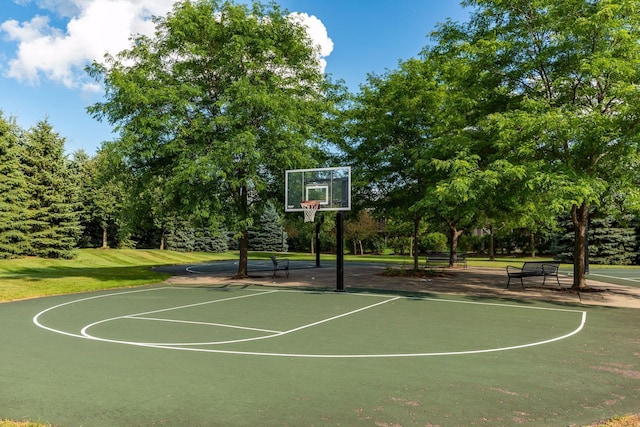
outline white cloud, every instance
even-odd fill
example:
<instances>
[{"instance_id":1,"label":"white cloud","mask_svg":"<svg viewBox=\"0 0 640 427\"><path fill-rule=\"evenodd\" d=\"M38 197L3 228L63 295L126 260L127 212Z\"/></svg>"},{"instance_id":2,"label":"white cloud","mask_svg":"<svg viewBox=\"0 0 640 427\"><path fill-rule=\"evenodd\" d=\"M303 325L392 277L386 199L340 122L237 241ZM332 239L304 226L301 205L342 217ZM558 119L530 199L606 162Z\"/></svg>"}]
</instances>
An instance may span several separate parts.
<instances>
[{"instance_id":1,"label":"white cloud","mask_svg":"<svg viewBox=\"0 0 640 427\"><path fill-rule=\"evenodd\" d=\"M61 83L70 88L80 88L84 90L94 90L95 86L90 83L83 68L93 60L100 60L106 52L115 54L129 47L129 37L133 34L142 34L151 35L154 29L150 16L164 16L170 11L175 0L35 0L39 7L66 18L68 23L64 29L54 27L47 16L35 16L29 21L20 22L13 20L6 21L0 24L0 33L4 33L9 39L17 42L17 49L15 57L9 61L7 68L3 70L6 76L37 85L43 76L53 81ZM333 51L333 44L323 24L317 17L295 12L294 17L308 28L310 37L319 47L320 60L323 70L327 62L323 59Z\"/></svg>"},{"instance_id":2,"label":"white cloud","mask_svg":"<svg viewBox=\"0 0 640 427\"><path fill-rule=\"evenodd\" d=\"M305 13L294 12L290 16L291 19L306 27L309 35L312 41L319 49L319 60L323 73L326 66L326 61L324 58L330 55L334 47L333 42L329 37L326 28L320 19L312 15L311 16Z\"/></svg>"},{"instance_id":3,"label":"white cloud","mask_svg":"<svg viewBox=\"0 0 640 427\"><path fill-rule=\"evenodd\" d=\"M66 28L61 29L51 26L48 17L36 16L30 20L21 23L14 20L6 21L0 25L0 30L17 43L16 57L11 59L5 72L5 76L36 85L42 76L71 88L86 87L87 77L83 70L86 65L93 60L100 60L106 52L116 53L129 47L129 38L133 33L150 34L153 30L151 15L165 15L171 8L174 0L36 0L39 7L68 18Z\"/></svg>"}]
</instances>

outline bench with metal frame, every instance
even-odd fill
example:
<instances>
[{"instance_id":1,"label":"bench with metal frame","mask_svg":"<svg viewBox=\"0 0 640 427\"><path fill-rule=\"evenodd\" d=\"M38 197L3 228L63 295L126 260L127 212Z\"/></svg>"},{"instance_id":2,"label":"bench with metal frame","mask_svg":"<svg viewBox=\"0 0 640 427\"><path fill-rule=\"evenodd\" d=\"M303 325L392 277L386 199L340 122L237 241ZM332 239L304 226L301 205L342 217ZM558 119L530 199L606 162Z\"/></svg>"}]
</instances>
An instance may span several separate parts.
<instances>
[{"instance_id":1,"label":"bench with metal frame","mask_svg":"<svg viewBox=\"0 0 640 427\"><path fill-rule=\"evenodd\" d=\"M270 256L270 258L273 264L273 274L272 278L275 278L278 270L286 271L285 272L287 279L289 276L289 260L285 258L279 258L275 256Z\"/></svg>"},{"instance_id":2,"label":"bench with metal frame","mask_svg":"<svg viewBox=\"0 0 640 427\"><path fill-rule=\"evenodd\" d=\"M519 278L523 289L524 287L523 278L530 277L543 277L543 285L544 285L548 276L555 277L558 285L561 286L559 281L558 270L561 262L549 261L526 261L521 268L510 266L506 267L508 278L507 289L509 286L511 278Z\"/></svg>"},{"instance_id":3,"label":"bench with metal frame","mask_svg":"<svg viewBox=\"0 0 640 427\"><path fill-rule=\"evenodd\" d=\"M425 267L429 269L436 267L448 267L450 262L450 253L438 252L433 252L435 253L428 254L426 258L426 262ZM462 264L465 269L468 267L466 257L466 253L456 253L456 263Z\"/></svg>"}]
</instances>

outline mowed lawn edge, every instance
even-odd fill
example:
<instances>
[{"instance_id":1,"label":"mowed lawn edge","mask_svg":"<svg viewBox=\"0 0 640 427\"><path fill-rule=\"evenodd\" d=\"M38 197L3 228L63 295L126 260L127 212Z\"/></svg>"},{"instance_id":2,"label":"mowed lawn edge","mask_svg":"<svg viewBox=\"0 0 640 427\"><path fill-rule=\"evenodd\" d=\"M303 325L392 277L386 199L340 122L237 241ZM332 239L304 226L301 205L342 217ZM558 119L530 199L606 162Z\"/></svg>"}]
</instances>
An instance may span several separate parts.
<instances>
[{"instance_id":1,"label":"mowed lawn edge","mask_svg":"<svg viewBox=\"0 0 640 427\"><path fill-rule=\"evenodd\" d=\"M79 249L76 258L68 260L48 259L29 257L0 260L0 302L6 302L48 296L118 288L125 288L161 282L171 276L152 270L156 266L197 263L212 261L233 259L238 256L232 252L218 253L185 253L163 250L117 249Z\"/></svg>"}]
</instances>

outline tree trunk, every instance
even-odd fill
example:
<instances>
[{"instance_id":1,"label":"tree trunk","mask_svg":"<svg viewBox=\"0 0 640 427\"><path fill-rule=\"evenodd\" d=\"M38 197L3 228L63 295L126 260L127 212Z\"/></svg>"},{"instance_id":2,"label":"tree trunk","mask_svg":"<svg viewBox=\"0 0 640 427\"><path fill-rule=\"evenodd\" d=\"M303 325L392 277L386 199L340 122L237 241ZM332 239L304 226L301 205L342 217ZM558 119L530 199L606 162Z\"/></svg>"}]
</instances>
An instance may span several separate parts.
<instances>
[{"instance_id":1,"label":"tree trunk","mask_svg":"<svg viewBox=\"0 0 640 427\"><path fill-rule=\"evenodd\" d=\"M248 230L243 230L240 241L239 252L239 257L238 272L234 277L235 279L248 278L248 249L249 237Z\"/></svg>"},{"instance_id":2,"label":"tree trunk","mask_svg":"<svg viewBox=\"0 0 640 427\"><path fill-rule=\"evenodd\" d=\"M364 255L364 248L363 250L362 240L359 239L358 241L360 249L360 254L363 255Z\"/></svg>"},{"instance_id":3,"label":"tree trunk","mask_svg":"<svg viewBox=\"0 0 640 427\"><path fill-rule=\"evenodd\" d=\"M584 201L581 206L573 204L571 211L571 217L574 228L574 258L573 281L572 289L579 290L587 287L585 274L586 260L586 255L585 250L586 246L588 217L589 205Z\"/></svg>"},{"instance_id":4,"label":"tree trunk","mask_svg":"<svg viewBox=\"0 0 640 427\"><path fill-rule=\"evenodd\" d=\"M459 237L463 234L464 230L457 230L455 224L448 223L449 227L449 236L450 250L449 267L455 267L457 263L457 249L458 245Z\"/></svg>"},{"instance_id":5,"label":"tree trunk","mask_svg":"<svg viewBox=\"0 0 640 427\"><path fill-rule=\"evenodd\" d=\"M412 240L411 245L412 243L413 261L414 264L413 269L416 273L419 269L419 259L418 240L419 226L421 220L417 217L414 221L414 226Z\"/></svg>"},{"instance_id":6,"label":"tree trunk","mask_svg":"<svg viewBox=\"0 0 640 427\"><path fill-rule=\"evenodd\" d=\"M241 216L245 221L241 235L239 251L239 258L238 271L235 277L237 279L248 278L248 255L249 237L248 228L246 220L248 219L249 212L248 193L246 185L242 185L239 190L240 208Z\"/></svg>"},{"instance_id":7,"label":"tree trunk","mask_svg":"<svg viewBox=\"0 0 640 427\"><path fill-rule=\"evenodd\" d=\"M535 258L536 256L535 236L535 233L532 231L530 231L530 247L531 257Z\"/></svg>"},{"instance_id":8,"label":"tree trunk","mask_svg":"<svg viewBox=\"0 0 640 427\"><path fill-rule=\"evenodd\" d=\"M161 231L160 242L160 250L164 250L165 246L165 232L164 227Z\"/></svg>"},{"instance_id":9,"label":"tree trunk","mask_svg":"<svg viewBox=\"0 0 640 427\"><path fill-rule=\"evenodd\" d=\"M107 230L107 226L105 225L103 225L101 226L102 230L102 249L107 249L108 247L108 238L107 240L108 235Z\"/></svg>"},{"instance_id":10,"label":"tree trunk","mask_svg":"<svg viewBox=\"0 0 640 427\"><path fill-rule=\"evenodd\" d=\"M489 225L489 260L491 261L495 261L495 246L494 229L493 225Z\"/></svg>"}]
</instances>

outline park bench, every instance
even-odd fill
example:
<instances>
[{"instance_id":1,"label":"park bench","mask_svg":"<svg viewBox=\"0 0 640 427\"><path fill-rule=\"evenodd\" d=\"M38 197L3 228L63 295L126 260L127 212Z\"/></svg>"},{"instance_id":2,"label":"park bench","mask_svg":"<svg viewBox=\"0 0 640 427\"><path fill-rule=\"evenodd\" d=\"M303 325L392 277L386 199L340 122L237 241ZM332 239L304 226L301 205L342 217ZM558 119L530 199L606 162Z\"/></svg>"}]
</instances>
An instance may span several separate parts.
<instances>
[{"instance_id":1,"label":"park bench","mask_svg":"<svg viewBox=\"0 0 640 427\"><path fill-rule=\"evenodd\" d=\"M530 277L543 277L543 286L545 283L546 277L550 276L555 277L559 287L560 285L561 287L558 276L558 270L561 262L549 261L539 261L531 262L524 262L523 266L520 268L512 266L506 266L508 278L507 289L509 286L511 278L519 278L522 286L524 290L523 278Z\"/></svg>"},{"instance_id":2,"label":"park bench","mask_svg":"<svg viewBox=\"0 0 640 427\"><path fill-rule=\"evenodd\" d=\"M439 253L432 253L427 255L426 260L426 268L429 269L436 267L449 267L450 255L449 253ZM457 263L463 265L466 270L467 267L466 253L457 253Z\"/></svg>"},{"instance_id":3,"label":"park bench","mask_svg":"<svg viewBox=\"0 0 640 427\"><path fill-rule=\"evenodd\" d=\"M278 270L281 270L285 271L287 279L289 276L289 260L285 258L279 258L275 256L270 256L270 258L273 264L273 274L272 278L275 278Z\"/></svg>"}]
</instances>

